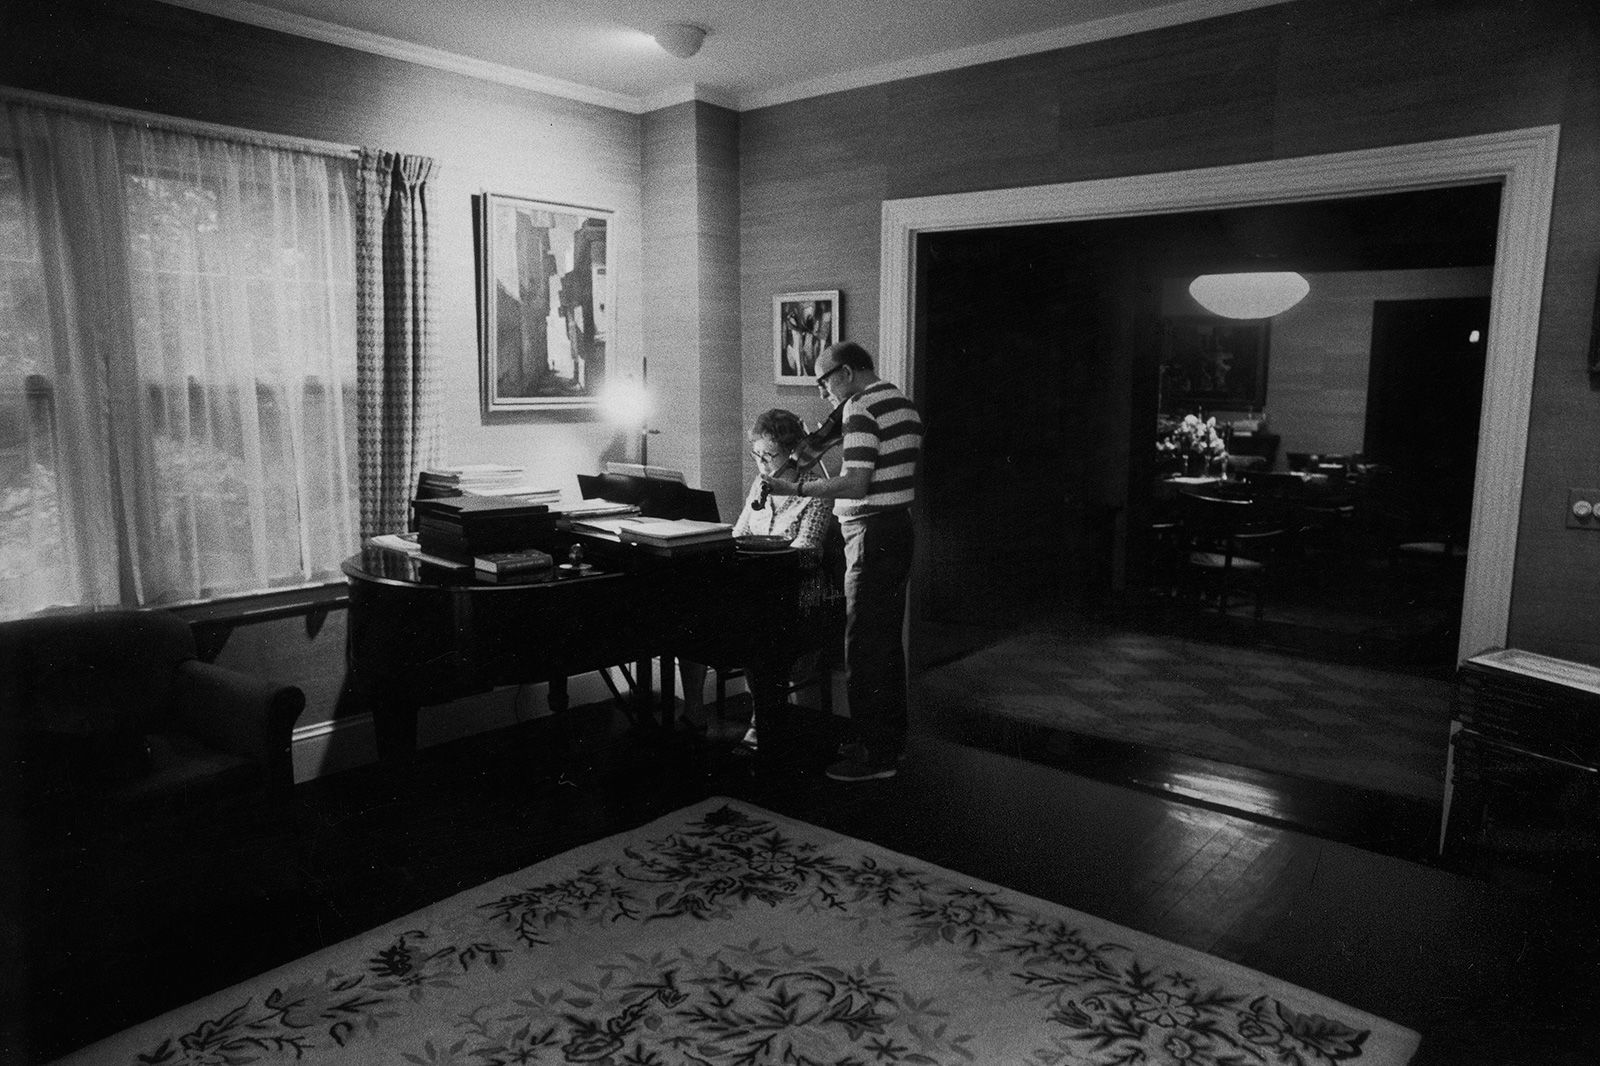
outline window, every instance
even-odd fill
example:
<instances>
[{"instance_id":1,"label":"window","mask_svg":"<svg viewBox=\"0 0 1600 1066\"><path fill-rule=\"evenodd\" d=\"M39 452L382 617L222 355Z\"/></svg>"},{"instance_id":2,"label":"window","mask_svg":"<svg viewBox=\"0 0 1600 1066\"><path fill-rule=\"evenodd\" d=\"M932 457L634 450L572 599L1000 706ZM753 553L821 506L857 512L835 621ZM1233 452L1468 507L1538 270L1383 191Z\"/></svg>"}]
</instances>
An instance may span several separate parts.
<instances>
[{"instance_id":1,"label":"window","mask_svg":"<svg viewBox=\"0 0 1600 1066\"><path fill-rule=\"evenodd\" d=\"M48 327L41 260L31 227L25 224L16 161L0 154L0 605L43 603L75 598L67 562L54 454L48 443L54 436L53 402L46 343Z\"/></svg>"},{"instance_id":2,"label":"window","mask_svg":"<svg viewBox=\"0 0 1600 1066\"><path fill-rule=\"evenodd\" d=\"M352 159L244 143L8 103L9 137L0 146L0 467L0 616L13 617L52 606L168 603L335 577L339 560L355 548L355 269Z\"/></svg>"}]
</instances>

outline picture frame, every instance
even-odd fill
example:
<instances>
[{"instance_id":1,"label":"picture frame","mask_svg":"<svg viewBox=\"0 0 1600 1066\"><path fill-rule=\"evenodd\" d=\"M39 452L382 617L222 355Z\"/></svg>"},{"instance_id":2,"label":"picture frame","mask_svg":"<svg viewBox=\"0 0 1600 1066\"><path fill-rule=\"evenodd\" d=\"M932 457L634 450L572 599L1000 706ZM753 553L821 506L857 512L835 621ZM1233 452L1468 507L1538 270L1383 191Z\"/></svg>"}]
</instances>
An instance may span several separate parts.
<instances>
[{"instance_id":1,"label":"picture frame","mask_svg":"<svg viewBox=\"0 0 1600 1066\"><path fill-rule=\"evenodd\" d=\"M1269 350L1269 320L1240 320L1209 316L1176 316L1163 319L1160 371L1160 407L1163 412L1181 414L1204 410L1241 410L1265 406Z\"/></svg>"},{"instance_id":2,"label":"picture frame","mask_svg":"<svg viewBox=\"0 0 1600 1066\"><path fill-rule=\"evenodd\" d=\"M814 385L814 368L817 357L830 345L838 342L841 336L842 314L839 289L776 294L772 302L772 328L775 383L781 385Z\"/></svg>"},{"instance_id":3,"label":"picture frame","mask_svg":"<svg viewBox=\"0 0 1600 1066\"><path fill-rule=\"evenodd\" d=\"M615 278L609 268L608 248L616 214L611 208L484 192L477 196L475 224L481 391L485 413L595 408L605 382L615 330Z\"/></svg>"}]
</instances>

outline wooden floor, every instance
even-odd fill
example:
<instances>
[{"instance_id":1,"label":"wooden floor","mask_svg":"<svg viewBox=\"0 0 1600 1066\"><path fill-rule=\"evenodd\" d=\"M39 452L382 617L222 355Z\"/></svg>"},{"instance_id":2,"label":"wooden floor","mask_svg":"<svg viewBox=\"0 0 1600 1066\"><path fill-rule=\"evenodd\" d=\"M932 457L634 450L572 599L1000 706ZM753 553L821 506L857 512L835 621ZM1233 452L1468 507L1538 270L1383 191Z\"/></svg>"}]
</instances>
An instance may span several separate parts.
<instances>
[{"instance_id":1,"label":"wooden floor","mask_svg":"<svg viewBox=\"0 0 1600 1066\"><path fill-rule=\"evenodd\" d=\"M238 843L239 869L272 852L286 857L263 878L227 887L194 884L177 871L148 873L104 910L87 905L71 930L32 930L31 958L47 951L57 962L37 968L25 1027L4 1062L41 1061L466 888L598 837L633 827L707 795L728 795L1239 962L1414 1028L1424 1034L1418 1064L1594 1063L1593 1017L1599 1012L1594 891L1537 865L1499 868L1479 879L1292 829L1280 820L1244 818L1163 794L1147 780L1138 788L1097 780L1021 750L1003 752L917 728L902 774L893 780L853 785L831 783L820 774L834 740L827 720L807 722L808 744L784 760L751 761L694 735L628 730L607 707L574 712L564 746L548 719L429 750L408 770L364 767L302 785L280 841ZM1146 760L1146 778L1162 771ZM1174 762L1174 777L1193 769Z\"/></svg>"}]
</instances>

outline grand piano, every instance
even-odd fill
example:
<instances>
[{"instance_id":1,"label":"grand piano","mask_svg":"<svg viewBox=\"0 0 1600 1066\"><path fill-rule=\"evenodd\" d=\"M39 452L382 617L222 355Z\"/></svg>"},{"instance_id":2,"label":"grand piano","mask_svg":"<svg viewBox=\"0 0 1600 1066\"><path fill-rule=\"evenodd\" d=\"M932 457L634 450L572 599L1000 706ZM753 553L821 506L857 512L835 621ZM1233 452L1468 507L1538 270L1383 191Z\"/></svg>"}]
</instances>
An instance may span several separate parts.
<instances>
[{"instance_id":1,"label":"grand piano","mask_svg":"<svg viewBox=\"0 0 1600 1066\"><path fill-rule=\"evenodd\" d=\"M348 667L358 695L373 718L380 758L402 762L415 753L418 709L503 685L548 682L552 710L566 710L566 678L621 664L634 664L631 710L637 717L650 714L652 660L661 662L661 720L671 724L673 656L689 654L701 661L742 663L771 650L773 638L796 625L801 574L795 553L748 554L731 549L679 558L660 558L602 539L568 534L544 547L561 560L574 542L584 546L585 570L556 568L523 578L493 580L474 571L441 568L397 552L368 547L342 564L349 586Z\"/></svg>"}]
</instances>

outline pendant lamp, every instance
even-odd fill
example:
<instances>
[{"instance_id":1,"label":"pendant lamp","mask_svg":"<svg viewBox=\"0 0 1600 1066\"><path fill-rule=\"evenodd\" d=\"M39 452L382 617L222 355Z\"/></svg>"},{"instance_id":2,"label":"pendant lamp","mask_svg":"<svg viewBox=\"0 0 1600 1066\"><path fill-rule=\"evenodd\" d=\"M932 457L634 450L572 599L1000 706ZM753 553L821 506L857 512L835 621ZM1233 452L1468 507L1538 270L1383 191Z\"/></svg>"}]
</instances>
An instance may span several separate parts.
<instances>
[{"instance_id":1,"label":"pendant lamp","mask_svg":"<svg viewBox=\"0 0 1600 1066\"><path fill-rule=\"evenodd\" d=\"M1309 293L1309 282L1296 272L1280 271L1200 275L1189 286L1190 295L1209 312L1223 317L1237 319L1255 319L1270 318L1287 310L1302 300Z\"/></svg>"},{"instance_id":2,"label":"pendant lamp","mask_svg":"<svg viewBox=\"0 0 1600 1066\"><path fill-rule=\"evenodd\" d=\"M669 54L678 58L689 58L698 53L707 35L707 30L699 26L685 23L673 23L661 27L653 36L660 47Z\"/></svg>"}]
</instances>

